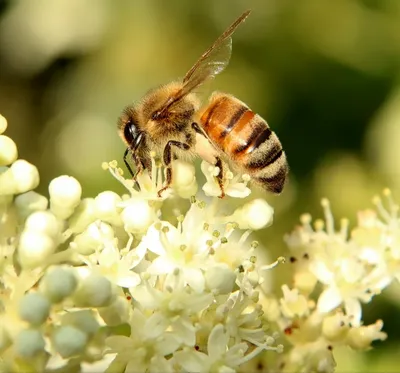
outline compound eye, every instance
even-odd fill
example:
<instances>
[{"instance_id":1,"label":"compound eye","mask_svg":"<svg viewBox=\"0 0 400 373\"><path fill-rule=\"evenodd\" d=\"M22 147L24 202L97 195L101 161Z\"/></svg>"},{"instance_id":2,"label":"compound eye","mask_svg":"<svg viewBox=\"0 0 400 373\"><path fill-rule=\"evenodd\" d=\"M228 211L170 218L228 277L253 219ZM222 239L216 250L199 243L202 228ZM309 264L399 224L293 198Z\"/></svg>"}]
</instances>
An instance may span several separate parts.
<instances>
[{"instance_id":1,"label":"compound eye","mask_svg":"<svg viewBox=\"0 0 400 373\"><path fill-rule=\"evenodd\" d=\"M139 133L136 124L131 121L128 121L125 126L124 131L124 136L127 143L132 144L134 143Z\"/></svg>"}]
</instances>

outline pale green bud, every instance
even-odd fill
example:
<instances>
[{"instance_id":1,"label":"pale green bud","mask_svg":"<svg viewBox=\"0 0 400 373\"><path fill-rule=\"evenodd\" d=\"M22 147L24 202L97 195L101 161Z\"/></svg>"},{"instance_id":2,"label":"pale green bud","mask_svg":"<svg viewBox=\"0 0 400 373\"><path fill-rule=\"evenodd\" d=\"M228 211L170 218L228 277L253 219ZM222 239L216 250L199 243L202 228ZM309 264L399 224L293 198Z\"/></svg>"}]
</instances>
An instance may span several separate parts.
<instances>
[{"instance_id":1,"label":"pale green bud","mask_svg":"<svg viewBox=\"0 0 400 373\"><path fill-rule=\"evenodd\" d=\"M44 351L45 346L45 342L43 337L40 331L35 329L26 329L19 332L14 341L14 347L16 354L23 358L32 358Z\"/></svg>"},{"instance_id":2,"label":"pale green bud","mask_svg":"<svg viewBox=\"0 0 400 373\"><path fill-rule=\"evenodd\" d=\"M40 284L40 290L54 303L60 302L64 299L72 294L75 290L77 286L77 280L74 274L70 270L58 267L56 267L47 271Z\"/></svg>"},{"instance_id":3,"label":"pale green bud","mask_svg":"<svg viewBox=\"0 0 400 373\"><path fill-rule=\"evenodd\" d=\"M63 316L62 321L62 325L70 325L75 327L87 334L91 336L95 334L98 330L100 326L96 319L93 311L89 310L82 310L68 313Z\"/></svg>"},{"instance_id":4,"label":"pale green bud","mask_svg":"<svg viewBox=\"0 0 400 373\"><path fill-rule=\"evenodd\" d=\"M61 327L54 331L52 338L53 345L56 350L63 358L67 358L78 355L84 352L88 341L88 336L82 331L72 326L66 325Z\"/></svg>"},{"instance_id":5,"label":"pale green bud","mask_svg":"<svg viewBox=\"0 0 400 373\"><path fill-rule=\"evenodd\" d=\"M109 280L102 276L93 274L82 280L79 287L74 296L74 299L77 306L84 307L100 307L107 306L111 301L113 296L111 284Z\"/></svg>"},{"instance_id":6,"label":"pale green bud","mask_svg":"<svg viewBox=\"0 0 400 373\"><path fill-rule=\"evenodd\" d=\"M15 197L14 203L17 208L18 214L24 220L27 216L36 211L42 211L46 210L48 206L48 202L47 198L33 191L29 191L19 195Z\"/></svg>"},{"instance_id":7,"label":"pale green bud","mask_svg":"<svg viewBox=\"0 0 400 373\"><path fill-rule=\"evenodd\" d=\"M21 319L35 326L41 325L45 321L49 315L50 309L50 303L47 298L42 295L38 293L28 293L23 296L20 302L19 307L19 314Z\"/></svg>"}]
</instances>

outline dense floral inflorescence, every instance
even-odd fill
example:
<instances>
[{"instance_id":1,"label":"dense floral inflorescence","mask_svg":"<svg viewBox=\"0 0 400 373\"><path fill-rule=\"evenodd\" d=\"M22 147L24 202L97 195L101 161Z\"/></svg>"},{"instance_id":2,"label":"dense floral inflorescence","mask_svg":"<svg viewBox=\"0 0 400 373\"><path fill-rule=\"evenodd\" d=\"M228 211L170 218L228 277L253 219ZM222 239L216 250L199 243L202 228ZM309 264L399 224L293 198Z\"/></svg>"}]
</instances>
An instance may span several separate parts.
<instances>
[{"instance_id":1,"label":"dense floral inflorescence","mask_svg":"<svg viewBox=\"0 0 400 373\"><path fill-rule=\"evenodd\" d=\"M39 174L36 166L18 158L17 146L9 137L2 135L8 124L0 115L0 371L55 371L61 368L88 371L131 372L235 372L262 358L264 351L280 352L278 365L269 364L271 371L334 371L333 349L338 345L348 345L355 349L368 349L373 340L385 338L380 321L366 327L362 323L361 303L368 302L400 274L400 253L397 206L390 202L389 212L376 200L379 216L372 211L360 213L358 225L349 236L347 222L343 221L339 230L335 232L328 202L324 200L325 222L317 221L312 228L310 216L301 217L302 225L285 238L291 252L290 260L293 271L293 283L282 287L283 295L263 294L261 286L265 272L283 261L282 257L272 264L263 263L257 253L261 248L256 241L249 241L250 232L270 226L274 210L263 199L251 199L232 212L228 198L245 198L251 194L248 175L241 177L226 173L226 199L218 199L220 191L216 178L220 169L203 162L201 167L206 179L200 194L193 165L179 161L173 162L174 184L159 197L157 192L163 187L163 168L152 154L152 171L139 174L136 185L125 177L115 161L103 165L126 189L126 195L105 191L93 198L83 198L80 183L73 177L61 176L49 182L48 198L33 191L39 185ZM172 210L176 217L167 219L163 207L167 200L180 207L180 201L190 204L187 211Z\"/></svg>"}]
</instances>

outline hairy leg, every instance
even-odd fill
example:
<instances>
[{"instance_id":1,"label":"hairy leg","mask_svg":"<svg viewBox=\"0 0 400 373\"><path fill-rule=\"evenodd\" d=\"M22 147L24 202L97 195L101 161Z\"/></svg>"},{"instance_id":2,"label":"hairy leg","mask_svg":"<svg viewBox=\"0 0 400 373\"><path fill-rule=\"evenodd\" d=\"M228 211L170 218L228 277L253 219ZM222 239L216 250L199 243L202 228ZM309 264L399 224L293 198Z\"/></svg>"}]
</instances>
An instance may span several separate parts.
<instances>
[{"instance_id":1,"label":"hairy leg","mask_svg":"<svg viewBox=\"0 0 400 373\"><path fill-rule=\"evenodd\" d=\"M169 140L164 149L163 160L166 167L166 183L164 187L158 191L158 196L161 197L162 192L169 188L172 182L172 176L173 178L171 163L173 158L172 147L176 147L183 150L188 150L190 149L190 145L177 141L173 140Z\"/></svg>"}]
</instances>

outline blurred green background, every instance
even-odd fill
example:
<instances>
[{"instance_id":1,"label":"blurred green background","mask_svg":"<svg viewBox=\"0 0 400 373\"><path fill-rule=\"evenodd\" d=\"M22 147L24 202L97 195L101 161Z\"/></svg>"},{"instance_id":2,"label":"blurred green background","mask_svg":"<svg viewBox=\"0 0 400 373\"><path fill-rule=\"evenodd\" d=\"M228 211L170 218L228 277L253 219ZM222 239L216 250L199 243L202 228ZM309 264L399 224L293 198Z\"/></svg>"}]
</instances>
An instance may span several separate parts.
<instances>
[{"instance_id":1,"label":"blurred green background","mask_svg":"<svg viewBox=\"0 0 400 373\"><path fill-rule=\"evenodd\" d=\"M290 182L280 197L266 196L276 210L274 225L257 236L273 258L284 253L283 234L291 230L301 213L308 212L321 218L320 199L326 196L331 200L333 212L338 219L345 216L355 225L357 210L373 207L370 199L388 185L400 199L400 0L209 0L194 2L151 0L34 0L0 1L0 112L9 122L8 133L18 144L21 157L37 165L41 173L40 192L47 194L46 186L51 179L61 174L71 174L81 181L86 197L106 189L122 191L113 179L100 168L102 161L121 160L124 147L116 133L116 120L124 105L140 98L149 88L183 76L198 57L233 20L246 9L251 8L253 13L234 35L232 60L228 68L207 89L217 89L234 94L266 119L281 139L291 165ZM394 285L365 308L365 322L374 322L378 317L384 320L389 339L358 360L344 352L342 370L396 371L400 340L399 287ZM275 286L279 286L284 279L277 279Z\"/></svg>"}]
</instances>

